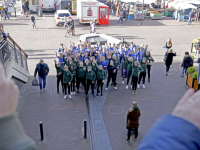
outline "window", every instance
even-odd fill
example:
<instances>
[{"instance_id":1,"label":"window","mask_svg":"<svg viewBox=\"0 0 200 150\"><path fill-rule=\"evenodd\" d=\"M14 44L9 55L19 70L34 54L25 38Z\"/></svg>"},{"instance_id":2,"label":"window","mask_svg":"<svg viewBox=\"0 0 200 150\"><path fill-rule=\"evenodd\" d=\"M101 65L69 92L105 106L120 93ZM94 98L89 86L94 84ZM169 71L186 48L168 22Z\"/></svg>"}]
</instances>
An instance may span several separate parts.
<instances>
[{"instance_id":1,"label":"window","mask_svg":"<svg viewBox=\"0 0 200 150\"><path fill-rule=\"evenodd\" d=\"M39 0L32 0L32 5L39 5Z\"/></svg>"},{"instance_id":2,"label":"window","mask_svg":"<svg viewBox=\"0 0 200 150\"><path fill-rule=\"evenodd\" d=\"M68 17L70 16L69 13L64 13L62 14L58 14L58 17L65 17L63 16Z\"/></svg>"}]
</instances>

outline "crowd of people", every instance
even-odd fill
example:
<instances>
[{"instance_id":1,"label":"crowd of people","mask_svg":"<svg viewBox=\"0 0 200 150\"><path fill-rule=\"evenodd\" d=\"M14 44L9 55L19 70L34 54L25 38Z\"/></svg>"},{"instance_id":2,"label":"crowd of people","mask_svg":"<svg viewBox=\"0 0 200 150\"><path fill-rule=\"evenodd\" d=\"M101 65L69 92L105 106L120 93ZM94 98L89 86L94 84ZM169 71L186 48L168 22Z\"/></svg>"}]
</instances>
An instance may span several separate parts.
<instances>
[{"instance_id":1,"label":"crowd of people","mask_svg":"<svg viewBox=\"0 0 200 150\"><path fill-rule=\"evenodd\" d=\"M154 60L151 55L150 51L147 50L142 43L140 47L132 42L129 46L127 42L122 42L122 44L115 44L111 45L111 43L107 44L107 43L103 46L98 42L94 47L89 43L80 41L76 47L74 43L72 43L69 49L65 48L61 43L60 47L56 53L56 57L59 59L54 61L57 72L57 91L59 94L59 85L61 82L62 91L65 95L64 98L71 97L71 95L75 95L75 91L79 94L80 84L82 84L84 88L84 92L88 98L88 93L89 89L91 89L93 97L98 96L103 97L103 86L105 83L105 91L107 91L112 78L112 85L114 85L114 89L117 90L117 84L116 79L119 72L119 68L122 67L122 84L125 84L124 79L127 78L126 89L130 88L129 87L130 76L131 78L131 89L133 90L132 94L137 94L137 88L140 88L141 79L143 84L142 87L145 88L145 84L146 72L148 73L148 82L150 82L150 76L151 64ZM96 89L96 93L95 95L94 89Z\"/></svg>"}]
</instances>

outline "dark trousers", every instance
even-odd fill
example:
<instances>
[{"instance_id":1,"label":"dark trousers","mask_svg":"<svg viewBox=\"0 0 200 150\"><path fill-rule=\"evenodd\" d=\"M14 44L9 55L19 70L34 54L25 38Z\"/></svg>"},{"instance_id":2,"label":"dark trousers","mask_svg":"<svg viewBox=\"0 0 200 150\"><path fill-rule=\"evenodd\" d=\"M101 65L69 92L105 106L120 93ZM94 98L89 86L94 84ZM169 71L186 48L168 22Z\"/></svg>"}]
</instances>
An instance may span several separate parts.
<instances>
[{"instance_id":1,"label":"dark trousers","mask_svg":"<svg viewBox=\"0 0 200 150\"><path fill-rule=\"evenodd\" d=\"M133 128L129 128L128 126L127 140L130 140L131 132L132 131L134 131L135 137L136 139L138 136L138 127Z\"/></svg>"},{"instance_id":2,"label":"dark trousers","mask_svg":"<svg viewBox=\"0 0 200 150\"><path fill-rule=\"evenodd\" d=\"M133 81L132 86L132 90L137 90L137 87L138 77L136 77L132 76L132 83Z\"/></svg>"},{"instance_id":3,"label":"dark trousers","mask_svg":"<svg viewBox=\"0 0 200 150\"><path fill-rule=\"evenodd\" d=\"M148 81L150 81L150 74L151 66L147 66L148 74Z\"/></svg>"},{"instance_id":4,"label":"dark trousers","mask_svg":"<svg viewBox=\"0 0 200 150\"><path fill-rule=\"evenodd\" d=\"M87 89L86 93L87 95L90 87L91 85L92 93L93 95L94 93L94 83L92 83L92 80L87 80Z\"/></svg>"},{"instance_id":5,"label":"dark trousers","mask_svg":"<svg viewBox=\"0 0 200 150\"><path fill-rule=\"evenodd\" d=\"M63 81L63 74L59 74L61 75L58 75L57 80L57 92L59 92L59 85L61 81L62 90L64 94Z\"/></svg>"},{"instance_id":6,"label":"dark trousers","mask_svg":"<svg viewBox=\"0 0 200 150\"><path fill-rule=\"evenodd\" d=\"M112 77L112 81L114 85L115 88L116 85L116 72L115 74L109 75L108 74L107 85L106 87L108 87L110 80Z\"/></svg>"},{"instance_id":7,"label":"dark trousers","mask_svg":"<svg viewBox=\"0 0 200 150\"><path fill-rule=\"evenodd\" d=\"M168 72L170 68L170 65L168 64L166 64L166 72Z\"/></svg>"},{"instance_id":8,"label":"dark trousers","mask_svg":"<svg viewBox=\"0 0 200 150\"><path fill-rule=\"evenodd\" d=\"M73 79L71 83L71 91L74 92L75 90L75 77L73 77Z\"/></svg>"},{"instance_id":9,"label":"dark trousers","mask_svg":"<svg viewBox=\"0 0 200 150\"><path fill-rule=\"evenodd\" d=\"M127 86L129 83L129 81L132 71L128 71L127 74ZM132 80L132 78L130 79ZM131 82L132 85L132 81Z\"/></svg>"},{"instance_id":10,"label":"dark trousers","mask_svg":"<svg viewBox=\"0 0 200 150\"><path fill-rule=\"evenodd\" d=\"M141 80L142 78L143 80L143 84L145 84L146 73L140 73L139 78L138 84L140 84Z\"/></svg>"},{"instance_id":11,"label":"dark trousers","mask_svg":"<svg viewBox=\"0 0 200 150\"><path fill-rule=\"evenodd\" d=\"M86 94L86 89L85 78L77 78L77 89L79 92L80 83L83 83L81 84L85 87L84 88Z\"/></svg>"},{"instance_id":12,"label":"dark trousers","mask_svg":"<svg viewBox=\"0 0 200 150\"><path fill-rule=\"evenodd\" d=\"M97 94L100 92L102 95L103 85L103 80L97 80ZM99 91L99 86L100 88L101 91Z\"/></svg>"},{"instance_id":13,"label":"dark trousers","mask_svg":"<svg viewBox=\"0 0 200 150\"><path fill-rule=\"evenodd\" d=\"M67 90L68 88L68 93L70 96L70 87L69 83L64 83L64 91L66 96L67 94Z\"/></svg>"}]
</instances>

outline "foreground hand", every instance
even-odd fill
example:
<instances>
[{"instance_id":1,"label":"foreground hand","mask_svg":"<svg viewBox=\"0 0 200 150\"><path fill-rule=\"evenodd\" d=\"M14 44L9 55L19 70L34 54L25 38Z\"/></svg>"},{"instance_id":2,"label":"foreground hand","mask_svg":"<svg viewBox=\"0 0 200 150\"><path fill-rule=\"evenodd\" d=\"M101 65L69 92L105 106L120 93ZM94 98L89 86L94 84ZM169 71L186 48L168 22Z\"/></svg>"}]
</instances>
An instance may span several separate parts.
<instances>
[{"instance_id":1,"label":"foreground hand","mask_svg":"<svg viewBox=\"0 0 200 150\"><path fill-rule=\"evenodd\" d=\"M71 83L72 82L67 83L70 85Z\"/></svg>"},{"instance_id":2,"label":"foreground hand","mask_svg":"<svg viewBox=\"0 0 200 150\"><path fill-rule=\"evenodd\" d=\"M0 64L0 118L3 117L4 117L13 113L16 111L19 97L19 90L17 86L14 82L15 81L6 79L4 71L4 69L1 63Z\"/></svg>"},{"instance_id":3,"label":"foreground hand","mask_svg":"<svg viewBox=\"0 0 200 150\"><path fill-rule=\"evenodd\" d=\"M174 109L171 114L174 116L181 118L188 121L200 129L200 116L199 118L200 111L199 106L200 108L200 91L199 91L195 93L193 89L189 89L183 96L178 103Z\"/></svg>"}]
</instances>

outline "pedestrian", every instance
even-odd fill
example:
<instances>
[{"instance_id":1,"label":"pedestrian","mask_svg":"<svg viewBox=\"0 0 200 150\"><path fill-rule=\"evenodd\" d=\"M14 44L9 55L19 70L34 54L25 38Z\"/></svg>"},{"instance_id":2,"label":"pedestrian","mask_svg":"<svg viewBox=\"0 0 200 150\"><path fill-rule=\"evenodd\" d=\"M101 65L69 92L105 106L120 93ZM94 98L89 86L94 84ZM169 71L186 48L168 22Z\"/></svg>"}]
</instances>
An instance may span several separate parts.
<instances>
[{"instance_id":1,"label":"pedestrian","mask_svg":"<svg viewBox=\"0 0 200 150\"><path fill-rule=\"evenodd\" d=\"M43 62L45 61L42 59L40 59L40 63L37 64L35 69L34 76L35 79L38 72L39 81L40 89L40 93L45 92L46 84L46 78L49 72L49 68L47 64ZM42 83L43 81L43 85Z\"/></svg>"},{"instance_id":2,"label":"pedestrian","mask_svg":"<svg viewBox=\"0 0 200 150\"><path fill-rule=\"evenodd\" d=\"M195 9L196 14L195 15L196 19L195 17L195 22L198 23L199 17L199 8Z\"/></svg>"},{"instance_id":3,"label":"pedestrian","mask_svg":"<svg viewBox=\"0 0 200 150\"><path fill-rule=\"evenodd\" d=\"M194 18L194 10L192 9L189 14L188 26L189 25L193 24L192 23L192 19Z\"/></svg>"},{"instance_id":4,"label":"pedestrian","mask_svg":"<svg viewBox=\"0 0 200 150\"><path fill-rule=\"evenodd\" d=\"M165 46L165 52L164 59L166 59L166 56L170 48L172 48L172 42L170 37L169 40L168 38Z\"/></svg>"},{"instance_id":5,"label":"pedestrian","mask_svg":"<svg viewBox=\"0 0 200 150\"><path fill-rule=\"evenodd\" d=\"M75 34L75 28L74 21L71 17L71 25L72 27L71 28L72 36L76 35Z\"/></svg>"},{"instance_id":6,"label":"pedestrian","mask_svg":"<svg viewBox=\"0 0 200 150\"><path fill-rule=\"evenodd\" d=\"M127 82L126 89L128 89L129 81L130 78L132 73L132 68L133 58L131 57L126 57L127 63L128 61L127 70ZM131 79L131 86L132 84L132 77ZM132 86L131 87L132 89Z\"/></svg>"},{"instance_id":7,"label":"pedestrian","mask_svg":"<svg viewBox=\"0 0 200 150\"><path fill-rule=\"evenodd\" d=\"M151 67L151 65L152 67L151 62L154 62L154 60L151 55L150 51L146 51L145 49L144 54L144 59L145 57L147 61L147 65L148 79L149 84L150 82L150 75Z\"/></svg>"},{"instance_id":8,"label":"pedestrian","mask_svg":"<svg viewBox=\"0 0 200 150\"><path fill-rule=\"evenodd\" d=\"M79 89L80 85L81 82L84 87L85 93L86 95L86 83L85 85L86 80L85 82L86 76L86 66L83 66L83 63L84 62L80 61L78 66L77 67L77 78L78 76L77 81L77 93L79 93Z\"/></svg>"},{"instance_id":9,"label":"pedestrian","mask_svg":"<svg viewBox=\"0 0 200 150\"><path fill-rule=\"evenodd\" d=\"M74 95L75 95L75 85L76 73L76 69L74 68L76 68L73 62L70 69L70 71L73 77L71 84L71 94Z\"/></svg>"},{"instance_id":10,"label":"pedestrian","mask_svg":"<svg viewBox=\"0 0 200 150\"><path fill-rule=\"evenodd\" d=\"M7 7L4 7L3 12L4 10L5 16L5 21L7 16L8 20L9 20L8 9Z\"/></svg>"},{"instance_id":11,"label":"pedestrian","mask_svg":"<svg viewBox=\"0 0 200 150\"><path fill-rule=\"evenodd\" d=\"M135 140L136 141L138 136L139 120L139 119L141 115L141 113L136 101L133 101L132 103L132 107L128 110L127 117L127 130L128 128L127 138L126 142L129 143L130 143L130 140L131 132L134 131L135 137L134 141Z\"/></svg>"},{"instance_id":12,"label":"pedestrian","mask_svg":"<svg viewBox=\"0 0 200 150\"><path fill-rule=\"evenodd\" d=\"M124 79L127 75L127 69L128 65L127 54L125 57L125 52L123 52L123 64L122 77L123 81L122 79L122 84L124 84Z\"/></svg>"},{"instance_id":13,"label":"pedestrian","mask_svg":"<svg viewBox=\"0 0 200 150\"><path fill-rule=\"evenodd\" d=\"M170 67L171 66L173 61L173 57L177 55L176 54L174 51L174 54L172 49L171 48L168 52L165 63L166 67L166 76L168 76L168 74Z\"/></svg>"},{"instance_id":14,"label":"pedestrian","mask_svg":"<svg viewBox=\"0 0 200 150\"><path fill-rule=\"evenodd\" d=\"M95 99L94 90L94 84L96 79L96 75L94 71L92 71L92 66L88 66L87 76L86 77L87 81L87 85L86 98L88 97L88 92L91 85L92 94Z\"/></svg>"},{"instance_id":15,"label":"pedestrian","mask_svg":"<svg viewBox=\"0 0 200 150\"><path fill-rule=\"evenodd\" d=\"M181 65L182 69L182 73L181 77L184 77L184 71L186 73L188 68L192 66L193 66L193 60L191 56L190 56L188 52L185 52L185 56L184 57Z\"/></svg>"},{"instance_id":16,"label":"pedestrian","mask_svg":"<svg viewBox=\"0 0 200 150\"><path fill-rule=\"evenodd\" d=\"M26 9L25 4L24 2L22 6L23 12L24 16L26 13Z\"/></svg>"},{"instance_id":17,"label":"pedestrian","mask_svg":"<svg viewBox=\"0 0 200 150\"><path fill-rule=\"evenodd\" d=\"M102 97L103 97L103 93L102 93L103 89L103 85L106 78L106 73L102 66L103 65L99 65L99 67L97 67L97 94L96 96L99 96L98 93L99 95L99 91L101 94L100 96ZM99 89L99 87L100 88L100 92Z\"/></svg>"},{"instance_id":18,"label":"pedestrian","mask_svg":"<svg viewBox=\"0 0 200 150\"><path fill-rule=\"evenodd\" d=\"M64 24L63 28L65 28L68 22L67 18L66 17L65 15L64 17Z\"/></svg>"},{"instance_id":19,"label":"pedestrian","mask_svg":"<svg viewBox=\"0 0 200 150\"><path fill-rule=\"evenodd\" d=\"M121 20L121 25L123 22L123 14L124 13L120 12L119 17L118 24Z\"/></svg>"},{"instance_id":20,"label":"pedestrian","mask_svg":"<svg viewBox=\"0 0 200 150\"><path fill-rule=\"evenodd\" d=\"M195 58L199 58L200 44L200 40L198 39L197 38L195 45L194 43L195 52L194 58L195 56Z\"/></svg>"},{"instance_id":21,"label":"pedestrian","mask_svg":"<svg viewBox=\"0 0 200 150\"><path fill-rule=\"evenodd\" d=\"M116 12L115 13L116 9L116 6L114 2L113 3L111 7L112 11L112 16L115 16Z\"/></svg>"},{"instance_id":22,"label":"pedestrian","mask_svg":"<svg viewBox=\"0 0 200 150\"><path fill-rule=\"evenodd\" d=\"M119 6L115 6L117 7L116 14L116 16L119 17L120 10ZM117 5L118 5L118 4L117 3Z\"/></svg>"},{"instance_id":23,"label":"pedestrian","mask_svg":"<svg viewBox=\"0 0 200 150\"><path fill-rule=\"evenodd\" d=\"M137 88L138 78L139 70L140 70L144 71L140 68L140 64L137 60L133 62L132 69L132 75L131 73L132 79L132 90L133 90L132 94L137 94Z\"/></svg>"},{"instance_id":24,"label":"pedestrian","mask_svg":"<svg viewBox=\"0 0 200 150\"><path fill-rule=\"evenodd\" d=\"M128 19L127 16L128 18L127 13L127 12L125 8L123 10L123 18L125 21L125 23Z\"/></svg>"},{"instance_id":25,"label":"pedestrian","mask_svg":"<svg viewBox=\"0 0 200 150\"><path fill-rule=\"evenodd\" d=\"M73 78L72 74L71 73L68 68L68 66L64 66L64 70L63 68L61 68L63 75L63 83L65 95L64 98L65 100L67 97L67 96L71 99L72 98L70 94L71 94L70 91L70 85ZM68 89L68 93L67 95L67 91Z\"/></svg>"},{"instance_id":26,"label":"pedestrian","mask_svg":"<svg viewBox=\"0 0 200 150\"><path fill-rule=\"evenodd\" d=\"M37 29L36 26L35 18L34 15L31 14L31 18L33 29L35 29L33 28Z\"/></svg>"},{"instance_id":27,"label":"pedestrian","mask_svg":"<svg viewBox=\"0 0 200 150\"><path fill-rule=\"evenodd\" d=\"M138 84L138 90L140 87L140 83L142 78L143 83L142 87L145 88L145 81L146 75L147 65L146 58L142 58L144 59L141 59L140 63L141 67L142 70L140 72Z\"/></svg>"},{"instance_id":28,"label":"pedestrian","mask_svg":"<svg viewBox=\"0 0 200 150\"><path fill-rule=\"evenodd\" d=\"M55 64L55 66L57 73L57 93L59 93L59 85L61 81L62 91L64 94L63 81L63 76L61 68L61 65L59 61L56 65L56 60L54 60Z\"/></svg>"},{"instance_id":29,"label":"pedestrian","mask_svg":"<svg viewBox=\"0 0 200 150\"><path fill-rule=\"evenodd\" d=\"M29 4L28 0L25 1L27 2L24 3L26 11L26 16L28 17Z\"/></svg>"},{"instance_id":30,"label":"pedestrian","mask_svg":"<svg viewBox=\"0 0 200 150\"><path fill-rule=\"evenodd\" d=\"M117 86L116 81L116 75L117 69L118 68L114 67L114 64L112 60L111 59L107 67L108 72L108 76L107 83L105 90L106 92L108 90L108 86L111 78L112 78L112 81L114 85L114 89L118 90L117 89L116 84Z\"/></svg>"}]
</instances>

